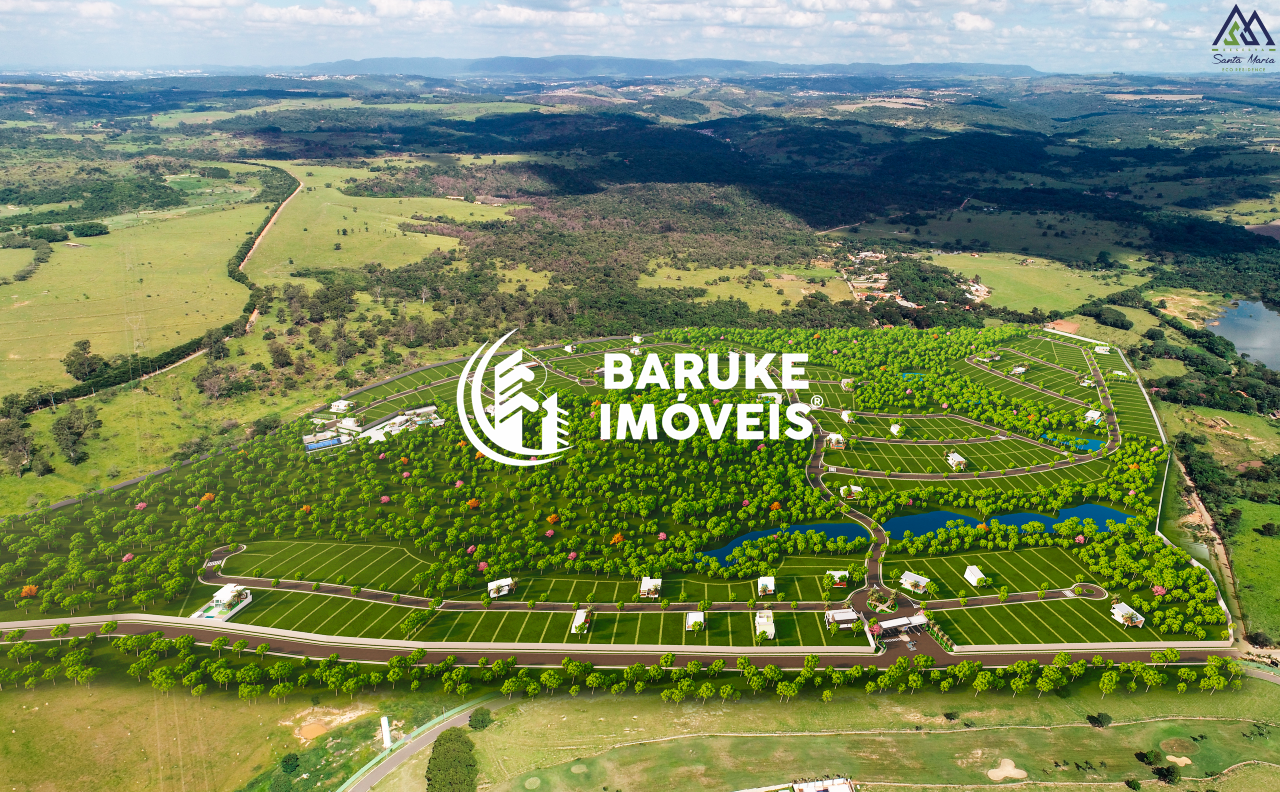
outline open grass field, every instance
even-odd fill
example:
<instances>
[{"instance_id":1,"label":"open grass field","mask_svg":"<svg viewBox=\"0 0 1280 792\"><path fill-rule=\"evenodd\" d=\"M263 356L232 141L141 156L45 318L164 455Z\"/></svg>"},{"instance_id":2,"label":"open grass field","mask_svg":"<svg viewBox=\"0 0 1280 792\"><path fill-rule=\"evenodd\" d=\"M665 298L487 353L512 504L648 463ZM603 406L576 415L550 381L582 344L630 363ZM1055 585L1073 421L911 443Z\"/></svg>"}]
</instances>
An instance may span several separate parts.
<instances>
[{"instance_id":1,"label":"open grass field","mask_svg":"<svg viewBox=\"0 0 1280 792\"><path fill-rule=\"evenodd\" d=\"M703 302L732 298L744 301L753 309L765 308L776 311L795 305L808 294L822 292L833 302L852 299L854 295L846 282L836 276L834 271L825 269L803 270L804 278L812 277L826 280L826 285L811 284L786 271L776 272L767 267L761 270L769 277L764 281L746 281L748 269L708 268L689 271L660 266L653 275L641 275L639 285L646 288L670 288L693 287L706 289L707 294L696 301ZM726 282L720 281L721 276L731 278Z\"/></svg>"},{"instance_id":2,"label":"open grass field","mask_svg":"<svg viewBox=\"0 0 1280 792\"><path fill-rule=\"evenodd\" d=\"M980 443L947 445L939 444L917 445L906 443L880 443L866 440L850 441L845 450L826 450L823 455L823 463L862 470L909 473L942 473L951 470L945 460L950 451L958 453L967 461L966 472L975 472L1021 468L1064 459L1061 453L1020 439L1013 438Z\"/></svg>"},{"instance_id":3,"label":"open grass field","mask_svg":"<svg viewBox=\"0 0 1280 792\"><path fill-rule=\"evenodd\" d=\"M497 724L475 736L483 779L499 790L593 790L598 788L701 790L745 789L827 774L848 774L861 784L878 779L907 783L954 783L967 790L996 786L984 774L1006 756L1029 773L1029 780L1110 782L1111 791L1126 777L1142 778L1144 788L1154 788L1154 779L1132 754L1181 736L1171 747L1183 748L1189 737L1204 734L1210 739L1193 743L1198 749L1183 774L1201 777L1252 757L1268 760L1271 742L1246 739L1250 720L1270 721L1280 687L1249 679L1244 694L1178 694L1171 687L1133 694L1119 692L1102 698L1094 676L1066 686L1060 695L985 693L976 699L969 693L866 694L860 687L841 687L830 705L822 704L811 689L786 706L746 690L737 703L687 701L674 708L647 694L556 696L516 702L496 712ZM1105 731L1086 726L1082 713L1108 712L1117 722ZM714 744L728 733L749 741L702 754L699 746ZM1127 725L1150 716L1161 711L1167 719ZM1172 788L1202 792L1205 783ZM1225 779L1214 779L1213 788L1226 791ZM721 678L741 686L740 679L728 673ZM1055 769L1054 760L1068 764L1070 769ZM1082 766L1088 759L1096 769L1089 773ZM804 744L818 745L811 754Z\"/></svg>"},{"instance_id":4,"label":"open grass field","mask_svg":"<svg viewBox=\"0 0 1280 792\"><path fill-rule=\"evenodd\" d=\"M1280 604L1274 594L1275 581L1280 578L1280 537L1262 535L1254 530L1267 522L1280 524L1280 504L1259 504L1240 499L1234 506L1242 511L1241 522L1225 541L1231 556L1231 565L1238 582L1238 592L1248 629L1263 631L1274 640L1280 637Z\"/></svg>"},{"instance_id":5,"label":"open grass field","mask_svg":"<svg viewBox=\"0 0 1280 792\"><path fill-rule=\"evenodd\" d=\"M990 595L1006 585L1011 592L1035 592L1045 583L1049 589L1063 589L1074 585L1079 574L1088 582L1096 577L1067 552L1057 547L1034 547L1013 551L978 551L937 557L890 555L885 558L886 579L896 580L905 569L926 576L939 587L938 599ZM968 565L978 566L992 583L980 590L964 580L963 574ZM888 571L897 573L889 576Z\"/></svg>"},{"instance_id":6,"label":"open grass field","mask_svg":"<svg viewBox=\"0 0 1280 792\"><path fill-rule=\"evenodd\" d=\"M494 788L500 790L545 789L568 792L589 792L601 788L691 790L696 789L743 789L787 782L795 778L844 777L857 781L861 790L876 789L876 782L893 784L892 789L923 789L914 785L923 781L969 790L996 785L985 774L1005 760L1056 790L1122 788L1118 782L1128 778L1143 779L1144 786L1157 783L1133 754L1167 745L1172 752L1190 746L1191 762L1183 771L1189 777L1219 772L1238 762L1262 757L1274 762L1276 748L1253 751L1254 743L1245 736L1252 724L1236 722L1211 723L1206 731L1197 720L1134 724L1101 732L1086 725L1056 729L1042 735L1013 730L966 734L961 732L921 735L901 733L834 734L807 736L770 735L701 736L641 744L636 734L630 744L519 775ZM1276 777L1275 769L1248 769L1249 780ZM1164 788L1200 789L1204 783ZM721 706L698 705L700 709L722 710ZM1213 779L1214 789L1226 788Z\"/></svg>"},{"instance_id":7,"label":"open grass field","mask_svg":"<svg viewBox=\"0 0 1280 792\"><path fill-rule=\"evenodd\" d=\"M257 284L299 282L288 274L300 268L352 267L375 261L392 268L420 260L434 250L449 250L458 243L455 238L401 232L397 226L417 214L432 217L442 215L461 220L485 220L505 217L510 208L482 206L441 198L370 198L345 196L338 190L346 179L371 177L368 170L282 163L283 167L305 186L283 210L245 269Z\"/></svg>"},{"instance_id":8,"label":"open grass field","mask_svg":"<svg viewBox=\"0 0 1280 792\"><path fill-rule=\"evenodd\" d=\"M1205 448L1221 463L1233 467L1247 461L1266 459L1280 452L1280 428L1275 421L1263 417L1196 406L1184 406L1162 401L1155 401L1159 416L1167 434L1171 437L1183 432L1204 436L1207 441Z\"/></svg>"},{"instance_id":9,"label":"open grass field","mask_svg":"<svg viewBox=\"0 0 1280 792\"><path fill-rule=\"evenodd\" d=\"M1045 312L1056 310L1069 311L1087 301L1092 294L1100 295L1145 283L1150 278L1134 273L1124 273L1119 282L1100 283L1095 273L1073 270L1050 258L1038 258L1026 266L1020 264L1029 254L992 252L973 256L969 254L934 256L934 262L971 278L977 276L993 293L984 301L988 304L1025 312L1037 307Z\"/></svg>"},{"instance_id":10,"label":"open grass field","mask_svg":"<svg viewBox=\"0 0 1280 792\"><path fill-rule=\"evenodd\" d=\"M109 235L74 241L81 247L54 244L55 255L28 280L7 286L7 307L0 319L0 376L8 391L22 391L39 383L65 387L75 383L59 362L76 340L90 339L93 351L106 357L131 353L156 354L240 315L249 291L226 276L226 263L248 233L256 230L263 217L262 205L242 204L222 210L208 210L113 230ZM23 250L24 262L29 261L31 252Z\"/></svg>"},{"instance_id":11,"label":"open grass field","mask_svg":"<svg viewBox=\"0 0 1280 792\"><path fill-rule=\"evenodd\" d=\"M998 212L964 211L956 212L920 227L921 235L903 234L904 227L895 225L892 220L860 225L858 235L844 234L858 239L889 238L909 236L927 244L948 245L961 238L965 244L988 243L993 251L1008 251L1017 260L1027 256L1060 260L1094 260L1102 249L1117 254L1127 233L1137 245L1139 238L1114 223L1095 220L1085 215L1044 213L1037 216L1002 211ZM943 265L969 274L973 274L968 253L963 256L934 257ZM1068 307L1085 302L1087 298L1081 298ZM1115 290L1095 291L1099 296ZM1060 230L1065 236L1054 236Z\"/></svg>"}]
</instances>

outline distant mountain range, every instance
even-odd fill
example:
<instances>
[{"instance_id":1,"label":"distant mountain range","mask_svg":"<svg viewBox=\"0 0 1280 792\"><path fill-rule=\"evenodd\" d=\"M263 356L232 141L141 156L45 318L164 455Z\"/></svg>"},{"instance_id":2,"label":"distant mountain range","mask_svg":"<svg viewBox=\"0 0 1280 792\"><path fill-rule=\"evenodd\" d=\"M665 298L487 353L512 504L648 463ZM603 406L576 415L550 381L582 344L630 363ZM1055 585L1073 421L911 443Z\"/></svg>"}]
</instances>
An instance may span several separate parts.
<instances>
[{"instance_id":1,"label":"distant mountain range","mask_svg":"<svg viewBox=\"0 0 1280 792\"><path fill-rule=\"evenodd\" d=\"M473 59L454 59L434 57L410 58L376 58L319 63L281 70L287 74L310 75L416 75L439 78L490 77L556 79L578 79L592 77L606 77L618 79L666 78L688 76L703 76L716 78L839 75L870 75L933 78L970 76L1033 77L1045 74L1025 65L966 63L914 63L890 65L870 63L831 64L788 64L775 62L708 59L661 60L599 56L566 56L536 57L500 57Z\"/></svg>"}]
</instances>

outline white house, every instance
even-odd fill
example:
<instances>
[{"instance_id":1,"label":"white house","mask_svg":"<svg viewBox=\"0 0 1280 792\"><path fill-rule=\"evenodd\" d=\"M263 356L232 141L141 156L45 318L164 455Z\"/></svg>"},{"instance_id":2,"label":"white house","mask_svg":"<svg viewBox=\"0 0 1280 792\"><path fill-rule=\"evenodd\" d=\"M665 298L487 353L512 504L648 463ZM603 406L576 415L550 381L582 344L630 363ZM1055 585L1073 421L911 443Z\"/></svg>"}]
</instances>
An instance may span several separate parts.
<instances>
[{"instance_id":1,"label":"white house","mask_svg":"<svg viewBox=\"0 0 1280 792\"><path fill-rule=\"evenodd\" d=\"M1095 423L1095 424L1101 421L1103 414L1097 410L1091 410L1085 413L1084 419L1086 422Z\"/></svg>"},{"instance_id":2,"label":"white house","mask_svg":"<svg viewBox=\"0 0 1280 792\"><path fill-rule=\"evenodd\" d=\"M776 637L773 611L767 610L756 610L754 620L756 634L764 633L767 639L772 640Z\"/></svg>"},{"instance_id":3,"label":"white house","mask_svg":"<svg viewBox=\"0 0 1280 792\"><path fill-rule=\"evenodd\" d=\"M1095 384L1092 378L1084 378L1080 384L1081 387L1090 388L1094 387Z\"/></svg>"},{"instance_id":4,"label":"white house","mask_svg":"<svg viewBox=\"0 0 1280 792\"><path fill-rule=\"evenodd\" d=\"M1024 366L1014 366L1010 371L1011 374L1016 375L1020 375L1026 373L1028 369Z\"/></svg>"},{"instance_id":5,"label":"white house","mask_svg":"<svg viewBox=\"0 0 1280 792\"><path fill-rule=\"evenodd\" d=\"M825 623L828 627L834 623L838 629L852 629L855 625L861 621L859 614L855 611L851 609L840 609L826 612L824 617Z\"/></svg>"},{"instance_id":6,"label":"white house","mask_svg":"<svg viewBox=\"0 0 1280 792\"><path fill-rule=\"evenodd\" d=\"M923 626L929 621L922 615L917 614L909 617L904 617L879 623L883 631L887 632L891 630L897 630Z\"/></svg>"},{"instance_id":7,"label":"white house","mask_svg":"<svg viewBox=\"0 0 1280 792\"><path fill-rule=\"evenodd\" d=\"M768 399L773 400L775 404L781 405L783 402L782 394L778 392L764 392L760 394L761 400Z\"/></svg>"},{"instance_id":8,"label":"white house","mask_svg":"<svg viewBox=\"0 0 1280 792\"><path fill-rule=\"evenodd\" d=\"M898 437L902 434L903 428L899 423L895 423L890 426L889 431L894 437Z\"/></svg>"},{"instance_id":9,"label":"white house","mask_svg":"<svg viewBox=\"0 0 1280 792\"><path fill-rule=\"evenodd\" d=\"M252 595L249 589L235 584L227 584L220 588L206 605L190 616L191 619L206 620L227 621L234 615L252 602Z\"/></svg>"},{"instance_id":10,"label":"white house","mask_svg":"<svg viewBox=\"0 0 1280 792\"><path fill-rule=\"evenodd\" d=\"M771 576L764 576L757 579L757 596L765 596L775 594L775 577Z\"/></svg>"},{"instance_id":11,"label":"white house","mask_svg":"<svg viewBox=\"0 0 1280 792\"><path fill-rule=\"evenodd\" d=\"M632 355L639 355L641 350L637 347L633 347L629 349L629 353Z\"/></svg>"},{"instance_id":12,"label":"white house","mask_svg":"<svg viewBox=\"0 0 1280 792\"><path fill-rule=\"evenodd\" d=\"M1114 619L1125 627L1135 626L1141 628L1145 622L1145 617L1125 603L1121 602L1111 606L1111 613Z\"/></svg>"},{"instance_id":13,"label":"white house","mask_svg":"<svg viewBox=\"0 0 1280 792\"><path fill-rule=\"evenodd\" d=\"M968 565L963 576L966 581L971 585L975 587L979 586L979 581L985 577L981 569L976 566Z\"/></svg>"},{"instance_id":14,"label":"white house","mask_svg":"<svg viewBox=\"0 0 1280 792\"><path fill-rule=\"evenodd\" d=\"M843 410L840 415L842 421L846 423L850 422L852 418L852 411L848 410Z\"/></svg>"},{"instance_id":15,"label":"white house","mask_svg":"<svg viewBox=\"0 0 1280 792\"><path fill-rule=\"evenodd\" d=\"M641 343L643 339L642 336L633 336L632 339L633 343L637 343L637 344Z\"/></svg>"},{"instance_id":16,"label":"white house","mask_svg":"<svg viewBox=\"0 0 1280 792\"><path fill-rule=\"evenodd\" d=\"M692 611L685 614L684 630L689 631L695 631L695 625L700 625L705 628L706 622L706 617L704 612L700 611Z\"/></svg>"},{"instance_id":17,"label":"white house","mask_svg":"<svg viewBox=\"0 0 1280 792\"><path fill-rule=\"evenodd\" d=\"M900 587L908 589L913 592L919 594L925 594L927 585L930 583L930 580L914 573L908 571L901 574Z\"/></svg>"},{"instance_id":18,"label":"white house","mask_svg":"<svg viewBox=\"0 0 1280 792\"><path fill-rule=\"evenodd\" d=\"M842 450L846 447L844 436L840 434L829 434L826 438L826 444L829 449Z\"/></svg>"},{"instance_id":19,"label":"white house","mask_svg":"<svg viewBox=\"0 0 1280 792\"><path fill-rule=\"evenodd\" d=\"M791 792L855 792L855 786L849 780L842 778L836 778L792 784ZM778 792L785 792L783 789Z\"/></svg>"},{"instance_id":20,"label":"white house","mask_svg":"<svg viewBox=\"0 0 1280 792\"><path fill-rule=\"evenodd\" d=\"M863 491L862 487L854 485L842 485L840 488L840 497L851 499L856 499L860 498Z\"/></svg>"},{"instance_id":21,"label":"white house","mask_svg":"<svg viewBox=\"0 0 1280 792\"><path fill-rule=\"evenodd\" d=\"M967 464L965 459L955 452L953 451L946 456L946 461L953 471L963 470Z\"/></svg>"},{"instance_id":22,"label":"white house","mask_svg":"<svg viewBox=\"0 0 1280 792\"><path fill-rule=\"evenodd\" d=\"M1127 372L1122 371L1118 370L1113 370L1112 374L1118 377L1125 378L1128 376Z\"/></svg>"},{"instance_id":23,"label":"white house","mask_svg":"<svg viewBox=\"0 0 1280 792\"><path fill-rule=\"evenodd\" d=\"M576 635L584 634L589 626L591 621L591 612L585 609L579 609L575 611L571 628L571 632Z\"/></svg>"},{"instance_id":24,"label":"white house","mask_svg":"<svg viewBox=\"0 0 1280 792\"><path fill-rule=\"evenodd\" d=\"M848 577L849 573L845 570L828 570L825 574L831 576L834 581L833 586L842 588L847 587Z\"/></svg>"},{"instance_id":25,"label":"white house","mask_svg":"<svg viewBox=\"0 0 1280 792\"><path fill-rule=\"evenodd\" d=\"M1094 352L1098 354L1110 354L1110 346L1094 346Z\"/></svg>"},{"instance_id":26,"label":"white house","mask_svg":"<svg viewBox=\"0 0 1280 792\"><path fill-rule=\"evenodd\" d=\"M574 350L574 346L570 344L564 346L564 351L569 354L573 354Z\"/></svg>"},{"instance_id":27,"label":"white house","mask_svg":"<svg viewBox=\"0 0 1280 792\"><path fill-rule=\"evenodd\" d=\"M515 588L515 581L511 578L505 578L493 581L487 583L487 589L488 595L491 599L511 593Z\"/></svg>"},{"instance_id":28,"label":"white house","mask_svg":"<svg viewBox=\"0 0 1280 792\"><path fill-rule=\"evenodd\" d=\"M662 582L662 578L656 578L642 577L639 595L643 597L656 599L661 595Z\"/></svg>"},{"instance_id":29,"label":"white house","mask_svg":"<svg viewBox=\"0 0 1280 792\"><path fill-rule=\"evenodd\" d=\"M330 407L330 411L336 413L342 413L347 411L356 406L356 402L349 400L339 400L332 403Z\"/></svg>"},{"instance_id":30,"label":"white house","mask_svg":"<svg viewBox=\"0 0 1280 792\"><path fill-rule=\"evenodd\" d=\"M841 379L840 384L843 390L849 391L853 389L854 381L852 378L844 378L846 379Z\"/></svg>"}]
</instances>

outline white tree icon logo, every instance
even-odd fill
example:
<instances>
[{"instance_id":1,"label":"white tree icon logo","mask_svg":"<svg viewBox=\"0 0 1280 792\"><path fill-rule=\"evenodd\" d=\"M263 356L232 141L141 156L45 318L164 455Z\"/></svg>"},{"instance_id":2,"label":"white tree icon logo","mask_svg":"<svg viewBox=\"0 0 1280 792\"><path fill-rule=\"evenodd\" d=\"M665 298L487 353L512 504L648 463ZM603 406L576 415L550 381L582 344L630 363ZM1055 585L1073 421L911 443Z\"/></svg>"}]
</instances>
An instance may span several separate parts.
<instances>
[{"instance_id":1,"label":"white tree icon logo","mask_svg":"<svg viewBox=\"0 0 1280 792\"><path fill-rule=\"evenodd\" d=\"M494 343L482 346L471 356L463 370L457 387L457 405L463 429L469 440L488 457L504 464L516 466L535 466L557 459L572 446L564 442L567 431L564 418L567 412L558 407L558 393L547 395L540 404L523 391L524 385L533 382L535 377L530 365L525 362L525 349L518 349L500 360L494 367L489 392L493 396L486 406L486 376L495 353L517 331L513 330ZM542 448L529 448L524 445L524 418L526 412L536 414L540 409L546 412L541 421Z\"/></svg>"}]
</instances>

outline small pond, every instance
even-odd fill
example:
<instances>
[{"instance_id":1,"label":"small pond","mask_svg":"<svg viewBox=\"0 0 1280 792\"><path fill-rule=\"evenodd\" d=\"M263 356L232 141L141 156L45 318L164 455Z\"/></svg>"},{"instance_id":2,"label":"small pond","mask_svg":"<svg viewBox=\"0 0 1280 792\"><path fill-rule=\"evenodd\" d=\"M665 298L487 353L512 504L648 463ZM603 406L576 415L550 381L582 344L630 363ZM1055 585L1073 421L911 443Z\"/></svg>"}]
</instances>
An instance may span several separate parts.
<instances>
[{"instance_id":1,"label":"small pond","mask_svg":"<svg viewBox=\"0 0 1280 792\"><path fill-rule=\"evenodd\" d=\"M1262 362L1271 368L1280 368L1280 314L1260 302L1240 301L1238 305L1229 307L1216 319L1218 325L1210 325L1205 328L1232 341L1239 353L1247 353L1251 358Z\"/></svg>"},{"instance_id":2,"label":"small pond","mask_svg":"<svg viewBox=\"0 0 1280 792\"><path fill-rule=\"evenodd\" d=\"M1031 522L1040 522L1047 526L1063 522L1073 517L1083 520L1092 519L1100 530L1106 530L1105 522L1108 518L1119 523L1127 521L1130 515L1112 508L1094 504L1085 504L1075 507L1061 510L1058 517L1032 513L1017 513L993 516L1000 524L1022 526ZM953 520L963 520L969 525L977 525L982 520L948 511L939 510L920 514L895 517L884 523L884 529L891 539L900 540L907 530L917 537L945 527L947 522Z\"/></svg>"}]
</instances>

